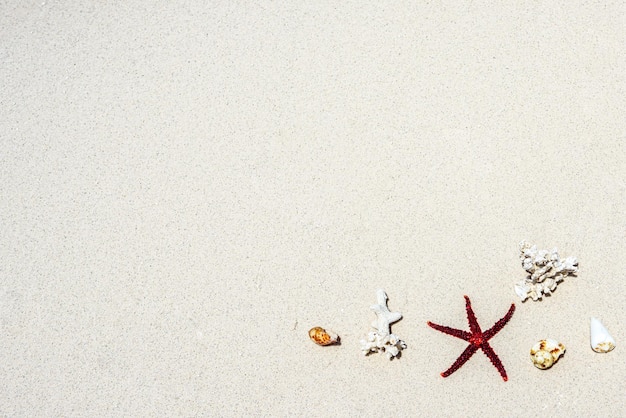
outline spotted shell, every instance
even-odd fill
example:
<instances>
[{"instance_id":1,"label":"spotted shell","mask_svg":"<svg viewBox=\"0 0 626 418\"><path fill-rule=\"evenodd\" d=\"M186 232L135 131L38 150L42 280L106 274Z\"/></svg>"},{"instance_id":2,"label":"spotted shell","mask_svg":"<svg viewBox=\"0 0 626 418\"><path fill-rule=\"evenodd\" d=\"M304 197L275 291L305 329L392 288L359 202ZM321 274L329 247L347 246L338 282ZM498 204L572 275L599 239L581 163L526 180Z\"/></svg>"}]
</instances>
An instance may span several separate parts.
<instances>
[{"instance_id":1,"label":"spotted shell","mask_svg":"<svg viewBox=\"0 0 626 418\"><path fill-rule=\"evenodd\" d=\"M552 339L546 339L538 342L531 348L530 353L531 359L535 367L543 370L551 367L565 351L565 346Z\"/></svg>"},{"instance_id":2,"label":"spotted shell","mask_svg":"<svg viewBox=\"0 0 626 418\"><path fill-rule=\"evenodd\" d=\"M309 330L309 336L313 342L319 345L324 346L334 344L339 342L340 338L337 334L326 330L320 327L314 327Z\"/></svg>"}]
</instances>

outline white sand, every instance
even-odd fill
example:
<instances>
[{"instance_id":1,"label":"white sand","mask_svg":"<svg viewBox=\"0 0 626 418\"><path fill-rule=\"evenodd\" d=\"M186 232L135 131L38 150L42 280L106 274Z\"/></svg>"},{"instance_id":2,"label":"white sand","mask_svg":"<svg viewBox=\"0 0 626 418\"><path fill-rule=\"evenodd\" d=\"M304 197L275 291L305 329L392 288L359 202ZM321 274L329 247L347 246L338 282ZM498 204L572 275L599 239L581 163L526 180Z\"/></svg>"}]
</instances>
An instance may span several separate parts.
<instances>
[{"instance_id":1,"label":"white sand","mask_svg":"<svg viewBox=\"0 0 626 418\"><path fill-rule=\"evenodd\" d=\"M625 9L622 2L537 2L496 7L475 2L389 2L387 6L364 6L362 2L308 2L316 5L216 2L164 6L136 0L108 6L27 2L20 6L4 4L0 19L0 218L3 236L0 252L0 416L239 416L243 415L360 416L617 416L625 414L626 174L626 52ZM512 285L524 275L516 255L522 238L580 259L580 276L566 279L548 301L519 303ZM515 300L518 308L510 323L491 342L510 375L506 384L481 352L448 379L439 376L463 350L465 343L426 327L427 320L465 329L464 293L470 296L483 328L495 323ZM361 357L358 341L367 333L378 286L388 291L391 308L405 315L392 329L409 344L400 360L389 362L382 356ZM566 344L567 354L549 371L538 371L530 364L528 352L535 341L549 336ZM598 355L589 348L589 316L599 316L618 342L611 354ZM341 334L342 346L321 348L308 341L307 330L318 324Z\"/></svg>"}]
</instances>

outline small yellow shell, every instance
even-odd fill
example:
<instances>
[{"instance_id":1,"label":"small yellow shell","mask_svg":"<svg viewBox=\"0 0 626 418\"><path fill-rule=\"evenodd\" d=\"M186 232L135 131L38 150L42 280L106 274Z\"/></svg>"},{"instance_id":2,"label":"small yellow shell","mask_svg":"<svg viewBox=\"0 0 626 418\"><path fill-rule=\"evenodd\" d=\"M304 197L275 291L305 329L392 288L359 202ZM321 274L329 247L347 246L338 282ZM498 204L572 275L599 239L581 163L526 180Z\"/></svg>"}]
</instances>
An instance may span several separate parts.
<instances>
[{"instance_id":1,"label":"small yellow shell","mask_svg":"<svg viewBox=\"0 0 626 418\"><path fill-rule=\"evenodd\" d=\"M333 344L338 343L340 339L338 335L328 331L320 327L315 327L309 330L309 336L317 345L325 346Z\"/></svg>"},{"instance_id":2,"label":"small yellow shell","mask_svg":"<svg viewBox=\"0 0 626 418\"><path fill-rule=\"evenodd\" d=\"M530 353L531 359L535 367L543 370L551 367L565 351L565 346L552 339L546 339L538 342L531 348Z\"/></svg>"}]
</instances>

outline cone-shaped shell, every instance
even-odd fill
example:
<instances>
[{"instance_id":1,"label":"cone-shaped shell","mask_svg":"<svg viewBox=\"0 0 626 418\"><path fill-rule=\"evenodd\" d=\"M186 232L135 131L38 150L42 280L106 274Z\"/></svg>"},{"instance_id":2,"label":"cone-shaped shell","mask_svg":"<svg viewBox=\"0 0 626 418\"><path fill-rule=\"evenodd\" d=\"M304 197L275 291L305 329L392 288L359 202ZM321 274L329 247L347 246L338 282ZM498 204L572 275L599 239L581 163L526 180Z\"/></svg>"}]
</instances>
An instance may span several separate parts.
<instances>
[{"instance_id":1,"label":"cone-shaped shell","mask_svg":"<svg viewBox=\"0 0 626 418\"><path fill-rule=\"evenodd\" d=\"M615 341L606 328L597 318L592 317L590 325L590 341L592 349L596 352L603 353L607 353L615 348Z\"/></svg>"},{"instance_id":2,"label":"cone-shaped shell","mask_svg":"<svg viewBox=\"0 0 626 418\"><path fill-rule=\"evenodd\" d=\"M320 327L315 327L309 330L309 336L313 342L321 346L325 346L333 344L338 343L340 339L338 335L332 332L326 330Z\"/></svg>"},{"instance_id":3,"label":"cone-shaped shell","mask_svg":"<svg viewBox=\"0 0 626 418\"><path fill-rule=\"evenodd\" d=\"M531 348L530 353L531 359L536 368L543 369L547 369L551 367L565 351L565 346L552 339L546 339L538 342Z\"/></svg>"}]
</instances>

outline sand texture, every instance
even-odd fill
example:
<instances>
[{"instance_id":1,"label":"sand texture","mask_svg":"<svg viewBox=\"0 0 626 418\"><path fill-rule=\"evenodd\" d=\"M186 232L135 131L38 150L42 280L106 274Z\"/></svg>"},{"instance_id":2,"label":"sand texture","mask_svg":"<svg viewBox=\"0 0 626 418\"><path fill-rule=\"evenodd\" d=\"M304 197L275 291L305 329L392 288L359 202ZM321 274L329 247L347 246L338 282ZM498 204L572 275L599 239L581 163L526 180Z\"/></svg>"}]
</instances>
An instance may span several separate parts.
<instances>
[{"instance_id":1,"label":"sand texture","mask_svg":"<svg viewBox=\"0 0 626 418\"><path fill-rule=\"evenodd\" d=\"M161 2L132 0L115 2L4 2L0 7L0 225L0 417L65 416L445 416L570 417L625 416L626 370L626 6L620 1L424 2L295 2ZM521 239L579 258L579 276L565 278L551 298L521 304L512 286L525 275L517 255ZM481 351L447 379L438 375L453 363L467 343L429 328L426 321L467 329L463 295L470 295L480 325L490 327L515 301L517 308L510 322L490 342L509 374L506 383ZM389 293L389 307L405 316L391 328L407 345L400 359L361 355L359 341L369 330L378 287ZM530 347L543 337L559 340L568 350L552 369L541 372L530 363ZM589 346L589 317L599 317L618 343L613 353L597 354ZM312 326L326 327L341 335L341 346L318 347L307 338Z\"/></svg>"}]
</instances>

